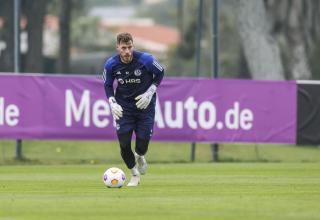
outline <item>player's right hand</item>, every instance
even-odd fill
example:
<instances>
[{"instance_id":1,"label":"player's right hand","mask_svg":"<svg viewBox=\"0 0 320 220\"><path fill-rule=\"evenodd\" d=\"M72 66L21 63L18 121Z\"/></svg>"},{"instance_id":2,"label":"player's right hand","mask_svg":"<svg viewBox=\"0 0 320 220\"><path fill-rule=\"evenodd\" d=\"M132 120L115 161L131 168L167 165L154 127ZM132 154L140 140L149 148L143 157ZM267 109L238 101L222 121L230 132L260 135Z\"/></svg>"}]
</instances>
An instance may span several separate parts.
<instances>
[{"instance_id":1,"label":"player's right hand","mask_svg":"<svg viewBox=\"0 0 320 220\"><path fill-rule=\"evenodd\" d=\"M110 97L109 99L109 103L111 108L112 114L114 118L114 119L119 120L123 115L123 110L121 106L117 103L114 97Z\"/></svg>"}]
</instances>

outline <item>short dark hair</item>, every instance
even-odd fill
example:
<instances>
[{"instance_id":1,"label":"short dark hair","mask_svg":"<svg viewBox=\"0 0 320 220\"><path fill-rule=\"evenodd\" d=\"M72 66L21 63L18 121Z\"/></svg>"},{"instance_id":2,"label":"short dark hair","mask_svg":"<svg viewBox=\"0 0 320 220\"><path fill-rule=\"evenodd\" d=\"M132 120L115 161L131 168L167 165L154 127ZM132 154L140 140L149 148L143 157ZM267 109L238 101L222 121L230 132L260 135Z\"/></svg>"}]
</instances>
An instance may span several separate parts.
<instances>
[{"instance_id":1,"label":"short dark hair","mask_svg":"<svg viewBox=\"0 0 320 220\"><path fill-rule=\"evenodd\" d=\"M120 44L122 42L127 43L131 41L133 42L133 39L131 34L126 32L122 32L124 33L119 33L117 36L117 44Z\"/></svg>"}]
</instances>

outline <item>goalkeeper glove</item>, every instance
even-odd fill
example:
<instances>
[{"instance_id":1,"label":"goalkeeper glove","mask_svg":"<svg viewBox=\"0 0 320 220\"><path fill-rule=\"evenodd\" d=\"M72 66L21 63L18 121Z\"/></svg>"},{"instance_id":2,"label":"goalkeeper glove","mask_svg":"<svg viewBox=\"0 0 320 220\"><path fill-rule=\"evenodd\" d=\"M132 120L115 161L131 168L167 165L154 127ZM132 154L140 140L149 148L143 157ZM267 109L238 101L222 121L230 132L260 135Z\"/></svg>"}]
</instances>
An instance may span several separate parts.
<instances>
[{"instance_id":1,"label":"goalkeeper glove","mask_svg":"<svg viewBox=\"0 0 320 220\"><path fill-rule=\"evenodd\" d=\"M156 92L157 87L153 84L152 84L145 93L142 94L136 97L135 100L139 100L136 103L137 108L140 109L146 109L150 103L154 93Z\"/></svg>"},{"instance_id":2,"label":"goalkeeper glove","mask_svg":"<svg viewBox=\"0 0 320 220\"><path fill-rule=\"evenodd\" d=\"M122 117L123 113L122 114L123 110L122 107L117 103L114 97L110 97L109 99L109 103L111 108L112 114L114 118L114 119L118 120Z\"/></svg>"}]
</instances>

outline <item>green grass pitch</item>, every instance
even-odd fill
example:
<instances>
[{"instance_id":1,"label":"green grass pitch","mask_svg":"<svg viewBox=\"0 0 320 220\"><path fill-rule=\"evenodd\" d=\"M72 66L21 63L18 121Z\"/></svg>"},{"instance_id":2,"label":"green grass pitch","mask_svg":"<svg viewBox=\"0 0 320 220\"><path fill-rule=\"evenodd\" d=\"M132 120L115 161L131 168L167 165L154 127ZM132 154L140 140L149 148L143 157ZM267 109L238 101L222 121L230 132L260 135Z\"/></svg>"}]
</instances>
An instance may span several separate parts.
<instances>
[{"instance_id":1,"label":"green grass pitch","mask_svg":"<svg viewBox=\"0 0 320 220\"><path fill-rule=\"evenodd\" d=\"M144 220L164 219L171 220L205 219L270 220L274 219L289 220L301 219L310 220L320 218L320 168L319 163L194 163L185 164L150 164L147 175L143 176L140 186L135 188L124 187L120 189L110 189L104 186L102 180L102 174L107 167L100 165L33 165L23 166L19 165L7 166L0 166L0 220L31 220L38 219L88 220L107 219L125 220L135 219ZM129 173L122 164L111 164L123 169L129 178Z\"/></svg>"}]
</instances>

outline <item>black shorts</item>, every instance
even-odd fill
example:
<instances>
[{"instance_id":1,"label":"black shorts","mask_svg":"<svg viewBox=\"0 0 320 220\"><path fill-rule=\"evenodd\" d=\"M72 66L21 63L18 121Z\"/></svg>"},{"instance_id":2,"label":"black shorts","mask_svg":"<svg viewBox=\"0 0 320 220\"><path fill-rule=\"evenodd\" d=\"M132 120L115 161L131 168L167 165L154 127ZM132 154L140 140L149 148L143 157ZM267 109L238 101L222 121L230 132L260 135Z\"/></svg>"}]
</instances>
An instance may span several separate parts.
<instances>
[{"instance_id":1,"label":"black shorts","mask_svg":"<svg viewBox=\"0 0 320 220\"><path fill-rule=\"evenodd\" d=\"M134 131L137 137L138 137L142 139L150 139L153 133L154 120L155 116L155 109L153 105L151 104L147 109L143 110L132 110L124 109L123 114L123 116L118 120L116 120L116 126L117 134L122 134Z\"/></svg>"}]
</instances>

